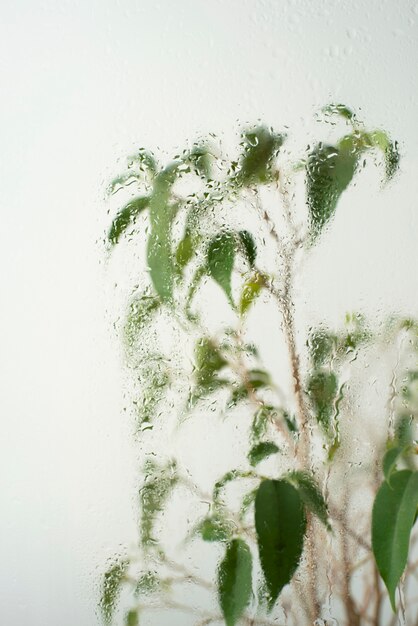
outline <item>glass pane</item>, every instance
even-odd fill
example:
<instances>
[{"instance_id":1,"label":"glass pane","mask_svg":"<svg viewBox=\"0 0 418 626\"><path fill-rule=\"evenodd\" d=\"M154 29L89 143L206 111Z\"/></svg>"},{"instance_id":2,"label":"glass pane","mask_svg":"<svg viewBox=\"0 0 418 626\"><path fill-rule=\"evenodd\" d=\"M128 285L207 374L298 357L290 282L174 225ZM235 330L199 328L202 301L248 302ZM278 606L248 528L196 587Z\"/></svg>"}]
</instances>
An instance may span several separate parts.
<instances>
[{"instance_id":1,"label":"glass pane","mask_svg":"<svg viewBox=\"0 0 418 626\"><path fill-rule=\"evenodd\" d=\"M418 505L417 434L417 356L416 221L418 124L415 115L418 6L415 1L351 3L292 1L168 2L6 2L2 8L3 129L1 151L4 239L1 247L4 294L2 316L4 444L2 450L2 587L0 622L9 626L176 625L414 625L417 613L416 516Z\"/></svg>"}]
</instances>

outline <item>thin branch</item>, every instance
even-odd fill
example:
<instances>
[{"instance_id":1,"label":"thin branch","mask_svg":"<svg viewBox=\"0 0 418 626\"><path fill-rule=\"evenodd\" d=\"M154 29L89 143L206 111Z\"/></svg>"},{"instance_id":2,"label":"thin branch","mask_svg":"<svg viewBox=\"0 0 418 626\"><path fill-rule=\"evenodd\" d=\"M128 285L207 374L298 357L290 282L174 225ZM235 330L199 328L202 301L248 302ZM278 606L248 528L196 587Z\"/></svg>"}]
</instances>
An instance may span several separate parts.
<instances>
[{"instance_id":1,"label":"thin branch","mask_svg":"<svg viewBox=\"0 0 418 626\"><path fill-rule=\"evenodd\" d=\"M340 511L337 510L335 506L332 505L332 503L328 502L329 510L332 519L338 522L344 532L348 533L357 543L361 547L368 551L368 552L372 552L371 545L360 535L349 526L347 522L344 518Z\"/></svg>"},{"instance_id":2,"label":"thin branch","mask_svg":"<svg viewBox=\"0 0 418 626\"><path fill-rule=\"evenodd\" d=\"M281 241L267 212L263 210L263 217L270 227L270 232L276 240L279 251L283 254L284 265L282 273L283 279L283 286L281 294L270 286L270 290L276 298L282 318L282 326L289 354L293 383L293 390L296 403L299 428L300 434L296 449L296 457L302 469L308 469L311 463L310 436L309 427L310 415L303 396L302 382L300 368L300 360L296 345L292 297L293 273L293 265L296 248L296 244L286 248ZM309 531L312 527L311 516L308 516L308 539L306 552L307 558L309 595L311 607L309 619L314 620L320 616L320 605L315 573L315 533Z\"/></svg>"},{"instance_id":3,"label":"thin branch","mask_svg":"<svg viewBox=\"0 0 418 626\"><path fill-rule=\"evenodd\" d=\"M248 394L248 398L255 408L260 409L266 406L265 402L259 395L257 391L251 383L249 372L244 363L240 352L239 351L238 364L238 371L243 381ZM283 435L291 450L295 451L295 442L283 420L274 420L274 425L281 434ZM240 333L238 335L238 341L242 341Z\"/></svg>"},{"instance_id":4,"label":"thin branch","mask_svg":"<svg viewBox=\"0 0 418 626\"><path fill-rule=\"evenodd\" d=\"M344 531L341 535L342 563L343 573L343 595L349 626L360 626L360 618L353 598L351 592L350 584L351 576L351 566L349 554L348 541L347 535ZM346 516L345 511L347 511L348 505L348 496L345 494L343 505L343 512L342 517L345 522Z\"/></svg>"},{"instance_id":5,"label":"thin branch","mask_svg":"<svg viewBox=\"0 0 418 626\"><path fill-rule=\"evenodd\" d=\"M209 623L215 621L223 621L222 615L212 613L202 610L196 608L183 603L172 600L167 599L159 604L139 604L137 608L141 612L145 611L166 610L174 610L186 613L196 615L200 615L204 620L208 620L210 621L205 623Z\"/></svg>"},{"instance_id":6,"label":"thin branch","mask_svg":"<svg viewBox=\"0 0 418 626\"><path fill-rule=\"evenodd\" d=\"M214 584L196 575L189 572L186 567L164 556L162 561L166 566L172 570L182 574L189 582L192 582L208 590L212 591L214 588Z\"/></svg>"}]
</instances>

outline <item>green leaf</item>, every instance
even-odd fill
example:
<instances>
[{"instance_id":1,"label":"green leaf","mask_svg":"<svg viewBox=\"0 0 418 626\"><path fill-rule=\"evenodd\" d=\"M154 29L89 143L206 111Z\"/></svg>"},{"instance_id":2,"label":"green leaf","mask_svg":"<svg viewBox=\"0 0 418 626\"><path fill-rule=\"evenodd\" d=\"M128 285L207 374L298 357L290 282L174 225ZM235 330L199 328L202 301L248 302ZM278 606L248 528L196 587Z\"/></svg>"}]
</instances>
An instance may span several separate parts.
<instances>
[{"instance_id":1,"label":"green leaf","mask_svg":"<svg viewBox=\"0 0 418 626\"><path fill-rule=\"evenodd\" d=\"M418 370L413 369L408 371L405 382L407 383L403 386L402 391L403 396L408 402L413 401L417 402L418 398ZM418 334L415 336L418 337Z\"/></svg>"},{"instance_id":2,"label":"green leaf","mask_svg":"<svg viewBox=\"0 0 418 626\"><path fill-rule=\"evenodd\" d=\"M176 263L177 267L181 273L185 267L191 260L195 252L195 247L196 243L195 239L190 232L186 232L183 238L179 243L177 247L176 254Z\"/></svg>"},{"instance_id":3,"label":"green leaf","mask_svg":"<svg viewBox=\"0 0 418 626\"><path fill-rule=\"evenodd\" d=\"M152 179L155 176L158 166L153 154L142 149L140 149L137 154L130 156L127 160L128 170L111 181L108 190L108 194L114 194L121 188L129 185L134 182L138 185L141 182L148 177ZM147 175L144 178L143 174Z\"/></svg>"},{"instance_id":4,"label":"green leaf","mask_svg":"<svg viewBox=\"0 0 418 626\"><path fill-rule=\"evenodd\" d=\"M196 174L203 178L210 179L212 174L212 166L214 159L214 157L209 146L201 144L195 144L192 149L188 155L184 160L187 162L190 162L195 171Z\"/></svg>"},{"instance_id":5,"label":"green leaf","mask_svg":"<svg viewBox=\"0 0 418 626\"><path fill-rule=\"evenodd\" d=\"M164 366L164 361L157 359L141 368L140 380L141 384L141 397L135 403L138 415L138 424L142 427L146 424L151 424L156 416L159 404L163 399L168 387L170 383L170 377Z\"/></svg>"},{"instance_id":6,"label":"green leaf","mask_svg":"<svg viewBox=\"0 0 418 626\"><path fill-rule=\"evenodd\" d=\"M246 381L235 388L228 403L228 408L231 408L235 406L241 401L247 399L251 390L254 391L258 389L270 387L272 382L270 376L266 371L258 369L253 369L248 372L248 378Z\"/></svg>"},{"instance_id":7,"label":"green leaf","mask_svg":"<svg viewBox=\"0 0 418 626\"><path fill-rule=\"evenodd\" d=\"M390 484L391 480L391 476L396 469L396 464L399 458L403 451L402 447L395 447L388 450L387 451L384 456L382 465L383 467L383 471L386 481Z\"/></svg>"},{"instance_id":8,"label":"green leaf","mask_svg":"<svg viewBox=\"0 0 418 626\"><path fill-rule=\"evenodd\" d=\"M225 474L222 478L215 483L213 491L213 499L215 503L219 502L222 491L227 484L237 479L253 478L257 476L251 471L235 470L231 470Z\"/></svg>"},{"instance_id":9,"label":"green leaf","mask_svg":"<svg viewBox=\"0 0 418 626\"><path fill-rule=\"evenodd\" d=\"M337 337L324 329L318 329L310 332L308 343L312 360L315 367L318 367L330 361L337 345Z\"/></svg>"},{"instance_id":10,"label":"green leaf","mask_svg":"<svg viewBox=\"0 0 418 626\"><path fill-rule=\"evenodd\" d=\"M346 105L340 104L329 104L322 108L322 112L328 115L338 115L350 121L354 120L356 116L351 109L349 109Z\"/></svg>"},{"instance_id":11,"label":"green leaf","mask_svg":"<svg viewBox=\"0 0 418 626\"><path fill-rule=\"evenodd\" d=\"M129 170L115 177L110 183L107 190L107 194L112 195L114 194L122 188L128 186L133 183L139 184L139 177L137 173L131 170Z\"/></svg>"},{"instance_id":12,"label":"green leaf","mask_svg":"<svg viewBox=\"0 0 418 626\"><path fill-rule=\"evenodd\" d=\"M262 274L256 271L250 278L246 280L243 286L240 298L239 305L239 312L241 316L245 315L256 299L259 295L262 289L266 284L266 277Z\"/></svg>"},{"instance_id":13,"label":"green leaf","mask_svg":"<svg viewBox=\"0 0 418 626\"><path fill-rule=\"evenodd\" d=\"M304 534L306 529L306 518L302 501L297 489L285 480L263 480L258 489L255 504L255 522L260 560L268 592L268 607L272 609L283 587L289 583L299 564L303 549Z\"/></svg>"},{"instance_id":14,"label":"green leaf","mask_svg":"<svg viewBox=\"0 0 418 626\"><path fill-rule=\"evenodd\" d=\"M149 206L150 199L147 197L139 197L130 201L121 209L119 211L113 221L108 234L109 242L113 245L117 244L121 236L134 221L139 214Z\"/></svg>"},{"instance_id":15,"label":"green leaf","mask_svg":"<svg viewBox=\"0 0 418 626\"><path fill-rule=\"evenodd\" d=\"M145 326L152 320L152 316L156 313L161 303L160 299L146 292L136 297L130 302L128 312L126 318L124 330L125 340L128 347L132 347L139 337Z\"/></svg>"},{"instance_id":16,"label":"green leaf","mask_svg":"<svg viewBox=\"0 0 418 626\"><path fill-rule=\"evenodd\" d=\"M176 258L176 268L181 277L185 268L194 256L197 251L202 238L200 231L201 226L202 208L203 201L197 200L188 207L185 225L184 234L177 247L175 256Z\"/></svg>"},{"instance_id":17,"label":"green leaf","mask_svg":"<svg viewBox=\"0 0 418 626\"><path fill-rule=\"evenodd\" d=\"M274 406L263 405L260 409L258 409L254 415L253 420L251 426L251 434L253 441L258 442L262 436L266 433L268 424L270 420L272 415L276 416L277 412Z\"/></svg>"},{"instance_id":18,"label":"green leaf","mask_svg":"<svg viewBox=\"0 0 418 626\"><path fill-rule=\"evenodd\" d=\"M204 541L211 542L225 542L230 540L234 530L234 525L218 512L213 515L202 520L198 525L196 530L200 535Z\"/></svg>"},{"instance_id":19,"label":"green leaf","mask_svg":"<svg viewBox=\"0 0 418 626\"><path fill-rule=\"evenodd\" d=\"M278 421L279 419L284 421L288 429L292 433L296 433L298 430L295 418L282 409L271 405L263 405L254 415L251 426L251 441L255 443L259 442L262 437L266 432L268 427L269 422L274 423Z\"/></svg>"},{"instance_id":20,"label":"green leaf","mask_svg":"<svg viewBox=\"0 0 418 626\"><path fill-rule=\"evenodd\" d=\"M399 169L400 156L397 142L389 142L385 150L384 157L385 155L385 169L386 181L390 181Z\"/></svg>"},{"instance_id":21,"label":"green leaf","mask_svg":"<svg viewBox=\"0 0 418 626\"><path fill-rule=\"evenodd\" d=\"M372 547L377 566L381 576L387 588L393 610L396 611L395 594L397 586L404 571L407 562L411 529L413 525L418 505L418 473L407 470L392 473L390 486L386 481L381 485L374 502L372 516Z\"/></svg>"},{"instance_id":22,"label":"green leaf","mask_svg":"<svg viewBox=\"0 0 418 626\"><path fill-rule=\"evenodd\" d=\"M136 334L136 327L129 329L129 334L126 338L128 363L136 373L136 378L138 385L138 391L135 387L135 395L132 402L135 409L137 420L137 424L142 431L152 428L151 424L161 413L160 404L164 399L172 380L173 376L166 358L161 353L151 353L149 346L140 333Z\"/></svg>"},{"instance_id":23,"label":"green leaf","mask_svg":"<svg viewBox=\"0 0 418 626\"><path fill-rule=\"evenodd\" d=\"M342 193L350 183L356 170L358 159L358 154L354 148L349 149L345 144L334 146L319 143L309 155L306 170L307 200L310 218L312 241L317 238L326 224L334 215L338 201Z\"/></svg>"},{"instance_id":24,"label":"green leaf","mask_svg":"<svg viewBox=\"0 0 418 626\"><path fill-rule=\"evenodd\" d=\"M246 608L250 603L252 595L252 558L250 550L247 544L241 539L233 539L227 547L225 556L219 567L218 574L218 589L220 605L225 619L226 626L235 626L243 614Z\"/></svg>"},{"instance_id":25,"label":"green leaf","mask_svg":"<svg viewBox=\"0 0 418 626\"><path fill-rule=\"evenodd\" d=\"M181 161L174 161L157 175L154 180L153 190L150 200L149 206L151 229L147 244L147 260L150 276L156 292L164 302L169 302L172 297L174 277L174 261L171 248L172 244L171 233L172 222L178 206L171 200L171 188L177 176Z\"/></svg>"},{"instance_id":26,"label":"green leaf","mask_svg":"<svg viewBox=\"0 0 418 626\"><path fill-rule=\"evenodd\" d=\"M206 266L199 266L196 270L188 287L186 300L185 307L185 312L187 316L190 321L194 321L198 320L198 314L191 312L191 307L193 299L202 281L207 275Z\"/></svg>"},{"instance_id":27,"label":"green leaf","mask_svg":"<svg viewBox=\"0 0 418 626\"><path fill-rule=\"evenodd\" d=\"M341 446L341 441L339 437L334 437L334 438L329 447L328 450L327 461L332 462Z\"/></svg>"},{"instance_id":28,"label":"green leaf","mask_svg":"<svg viewBox=\"0 0 418 626\"><path fill-rule=\"evenodd\" d=\"M245 516L250 507L252 506L255 501L255 500L257 493L257 489L254 489L246 494L243 498L240 509L239 515L239 519L242 520Z\"/></svg>"},{"instance_id":29,"label":"green leaf","mask_svg":"<svg viewBox=\"0 0 418 626\"><path fill-rule=\"evenodd\" d=\"M297 489L302 500L307 509L317 516L319 520L323 523L328 530L330 530L330 526L327 506L323 496L313 477L309 473L302 471L293 471L287 477L290 483Z\"/></svg>"},{"instance_id":30,"label":"green leaf","mask_svg":"<svg viewBox=\"0 0 418 626\"><path fill-rule=\"evenodd\" d=\"M385 162L385 175L386 181L389 181L396 173L399 167L400 156L399 154L397 142L392 142L387 134L381 130L376 130L372 132L364 134L364 141L369 143L371 148L375 147L380 149L383 154Z\"/></svg>"},{"instance_id":31,"label":"green leaf","mask_svg":"<svg viewBox=\"0 0 418 626\"><path fill-rule=\"evenodd\" d=\"M152 571L148 571L141 575L138 580L135 588L134 593L136 597L149 595L157 593L161 587L161 581L157 575Z\"/></svg>"},{"instance_id":32,"label":"green leaf","mask_svg":"<svg viewBox=\"0 0 418 626\"><path fill-rule=\"evenodd\" d=\"M274 454L280 451L278 447L274 442L268 441L262 441L253 446L250 450L248 454L248 459L251 465L255 466L265 459Z\"/></svg>"},{"instance_id":33,"label":"green leaf","mask_svg":"<svg viewBox=\"0 0 418 626\"><path fill-rule=\"evenodd\" d=\"M283 417L287 426L288 430L293 434L297 433L298 431L298 427L297 425L295 416L290 416L287 412L283 412Z\"/></svg>"},{"instance_id":34,"label":"green leaf","mask_svg":"<svg viewBox=\"0 0 418 626\"><path fill-rule=\"evenodd\" d=\"M197 388L202 390L205 392L210 391L213 386L216 385L217 377L217 373L227 365L227 362L222 355L220 351L212 341L208 337L203 337L197 341L195 348L195 368L194 372Z\"/></svg>"},{"instance_id":35,"label":"green leaf","mask_svg":"<svg viewBox=\"0 0 418 626\"><path fill-rule=\"evenodd\" d=\"M351 182L356 171L361 156L365 151L376 148L380 149L383 153L385 161L385 172L386 180L390 180L397 171L399 162L399 154L397 144L390 141L386 133L382 131L362 132L356 130L351 134L344 137L334 146L320 143L309 153L306 169L306 178L307 200L311 225L311 242L317 238L326 224L333 216L341 195Z\"/></svg>"},{"instance_id":36,"label":"green leaf","mask_svg":"<svg viewBox=\"0 0 418 626\"><path fill-rule=\"evenodd\" d=\"M158 166L156 159L153 153L144 149L145 148L140 148L138 152L128 157L128 167L131 169L138 170L142 172L147 172L154 176L157 172Z\"/></svg>"},{"instance_id":37,"label":"green leaf","mask_svg":"<svg viewBox=\"0 0 418 626\"><path fill-rule=\"evenodd\" d=\"M223 232L213 238L209 245L207 253L207 260L208 272L224 291L228 298L229 302L233 305L231 289L231 278L235 257L235 237L233 233L229 232Z\"/></svg>"},{"instance_id":38,"label":"green leaf","mask_svg":"<svg viewBox=\"0 0 418 626\"><path fill-rule=\"evenodd\" d=\"M140 491L141 517L140 531L142 544L147 547L156 542L153 536L154 525L157 515L162 511L167 500L178 479L175 473L175 463L171 462L164 466L159 467L153 461L147 461L144 468L143 472L145 476L145 483Z\"/></svg>"},{"instance_id":39,"label":"green leaf","mask_svg":"<svg viewBox=\"0 0 418 626\"><path fill-rule=\"evenodd\" d=\"M308 394L314 408L318 422L324 427L325 431L328 431L330 426L330 419L333 409L334 401L336 397L338 389L338 383L335 373L324 370L315 370L311 375L308 382Z\"/></svg>"},{"instance_id":40,"label":"green leaf","mask_svg":"<svg viewBox=\"0 0 418 626\"><path fill-rule=\"evenodd\" d=\"M271 180L273 175L272 168L273 163L285 138L285 135L276 134L270 129L264 126L259 126L245 132L243 136L244 142L244 151L240 166L240 170L237 177L239 183L246 185L267 183Z\"/></svg>"},{"instance_id":41,"label":"green leaf","mask_svg":"<svg viewBox=\"0 0 418 626\"><path fill-rule=\"evenodd\" d=\"M229 385L229 381L219 377L218 372L229 365L216 345L208 337L203 337L197 341L195 348L195 364L194 373L195 385L189 397L189 405L191 409L196 403L196 402L214 392L222 387Z\"/></svg>"},{"instance_id":42,"label":"green leaf","mask_svg":"<svg viewBox=\"0 0 418 626\"><path fill-rule=\"evenodd\" d=\"M255 262L257 251L256 245L253 236L246 230L238 231L238 235L244 249L245 255L251 267L253 267Z\"/></svg>"},{"instance_id":43,"label":"green leaf","mask_svg":"<svg viewBox=\"0 0 418 626\"><path fill-rule=\"evenodd\" d=\"M127 560L117 560L108 570L104 575L101 599L100 603L104 624L110 624L116 607L125 573L128 567L129 563Z\"/></svg>"},{"instance_id":44,"label":"green leaf","mask_svg":"<svg viewBox=\"0 0 418 626\"><path fill-rule=\"evenodd\" d=\"M125 626L139 626L139 616L137 611L135 610L131 610L126 614L125 621Z\"/></svg>"},{"instance_id":45,"label":"green leaf","mask_svg":"<svg viewBox=\"0 0 418 626\"><path fill-rule=\"evenodd\" d=\"M398 416L395 427L395 431L396 441L400 447L404 448L412 444L414 439L413 434L412 422L412 418L410 414L402 414Z\"/></svg>"},{"instance_id":46,"label":"green leaf","mask_svg":"<svg viewBox=\"0 0 418 626\"><path fill-rule=\"evenodd\" d=\"M263 387L267 387L271 385L272 381L270 375L267 371L260 369L251 369L248 373L248 381L251 386L255 389Z\"/></svg>"}]
</instances>

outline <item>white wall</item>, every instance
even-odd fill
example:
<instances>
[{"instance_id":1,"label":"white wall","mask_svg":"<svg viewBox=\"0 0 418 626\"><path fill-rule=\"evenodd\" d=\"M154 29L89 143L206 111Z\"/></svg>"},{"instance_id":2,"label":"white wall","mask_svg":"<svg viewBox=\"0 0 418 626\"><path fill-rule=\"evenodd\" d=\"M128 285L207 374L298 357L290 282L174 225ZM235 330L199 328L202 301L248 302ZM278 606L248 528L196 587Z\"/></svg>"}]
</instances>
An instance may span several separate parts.
<instances>
[{"instance_id":1,"label":"white wall","mask_svg":"<svg viewBox=\"0 0 418 626\"><path fill-rule=\"evenodd\" d=\"M96 567L122 543L135 539L133 493L136 480L136 452L131 443L129 421L123 409L130 403L123 393L122 357L107 309L114 292L100 242L109 219L102 200L105 184L120 167L118 160L139 144L173 151L188 139L212 130L231 139L233 129L260 118L279 129L285 125L312 132L314 110L331 100L353 105L367 122L388 129L400 142L403 159L399 180L380 194L376 177L360 183L348 200L343 201L333 228L300 280L300 300L309 304L304 318L339 320L345 309L417 311L416 267L418 128L417 115L418 5L415 1L253 0L72 1L4 0L0 9L0 117L1 295L1 414L0 623L9 626L92 626L95 622Z\"/></svg>"}]
</instances>

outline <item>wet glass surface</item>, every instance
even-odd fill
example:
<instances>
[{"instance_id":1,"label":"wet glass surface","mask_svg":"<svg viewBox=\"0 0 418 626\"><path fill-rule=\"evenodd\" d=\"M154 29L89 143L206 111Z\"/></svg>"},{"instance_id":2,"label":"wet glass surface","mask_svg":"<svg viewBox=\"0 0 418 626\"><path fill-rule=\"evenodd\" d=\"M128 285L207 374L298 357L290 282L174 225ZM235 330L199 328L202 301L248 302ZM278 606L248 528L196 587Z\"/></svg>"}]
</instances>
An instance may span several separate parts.
<instances>
[{"instance_id":1,"label":"wet glass surface","mask_svg":"<svg viewBox=\"0 0 418 626\"><path fill-rule=\"evenodd\" d=\"M1 409L3 414L0 621L10 626L175 625L233 624L322 625L415 625L418 593L415 515L418 507L416 421L418 408L417 361L416 217L418 128L415 115L418 6L413 1L356 3L260 2L93 2L5 3L2 9L3 140L1 148L3 237L2 378Z\"/></svg>"}]
</instances>

